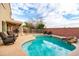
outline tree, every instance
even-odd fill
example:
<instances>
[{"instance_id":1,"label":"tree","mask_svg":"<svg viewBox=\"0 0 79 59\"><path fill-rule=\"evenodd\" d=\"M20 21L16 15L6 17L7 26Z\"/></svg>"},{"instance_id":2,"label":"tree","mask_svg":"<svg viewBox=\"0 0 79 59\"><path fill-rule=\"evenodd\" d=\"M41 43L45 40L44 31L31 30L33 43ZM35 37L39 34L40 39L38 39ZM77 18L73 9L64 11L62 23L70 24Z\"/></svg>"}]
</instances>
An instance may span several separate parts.
<instances>
[{"instance_id":1,"label":"tree","mask_svg":"<svg viewBox=\"0 0 79 59\"><path fill-rule=\"evenodd\" d=\"M36 31L40 31L38 32L42 31L42 28L43 30L45 26L43 22L41 21L37 21L36 23L35 21L35 25L33 22L25 22L26 25L23 26L26 27L29 29L29 33L30 31L31 33L33 28L35 30L36 28Z\"/></svg>"},{"instance_id":2,"label":"tree","mask_svg":"<svg viewBox=\"0 0 79 59\"><path fill-rule=\"evenodd\" d=\"M45 26L45 24L41 21L39 22L37 22L36 27L37 32L42 32Z\"/></svg>"},{"instance_id":3,"label":"tree","mask_svg":"<svg viewBox=\"0 0 79 59\"><path fill-rule=\"evenodd\" d=\"M37 22L36 25L36 29L44 29L45 25L43 22L43 20L42 22L41 20Z\"/></svg>"},{"instance_id":4,"label":"tree","mask_svg":"<svg viewBox=\"0 0 79 59\"><path fill-rule=\"evenodd\" d=\"M39 23L38 25L37 23L36 29L44 29L44 25L45 26L43 23Z\"/></svg>"}]
</instances>

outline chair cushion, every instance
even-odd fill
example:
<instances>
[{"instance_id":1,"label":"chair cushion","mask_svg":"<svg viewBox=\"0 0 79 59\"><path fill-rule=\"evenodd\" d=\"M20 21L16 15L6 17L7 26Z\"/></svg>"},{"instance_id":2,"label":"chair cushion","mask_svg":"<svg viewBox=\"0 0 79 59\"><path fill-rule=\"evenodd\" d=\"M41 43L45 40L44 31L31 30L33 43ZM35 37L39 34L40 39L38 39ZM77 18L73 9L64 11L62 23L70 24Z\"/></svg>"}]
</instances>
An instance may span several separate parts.
<instances>
[{"instance_id":1,"label":"chair cushion","mask_svg":"<svg viewBox=\"0 0 79 59\"><path fill-rule=\"evenodd\" d=\"M2 39L3 40L7 38L6 34L4 32L0 32L0 36Z\"/></svg>"}]
</instances>

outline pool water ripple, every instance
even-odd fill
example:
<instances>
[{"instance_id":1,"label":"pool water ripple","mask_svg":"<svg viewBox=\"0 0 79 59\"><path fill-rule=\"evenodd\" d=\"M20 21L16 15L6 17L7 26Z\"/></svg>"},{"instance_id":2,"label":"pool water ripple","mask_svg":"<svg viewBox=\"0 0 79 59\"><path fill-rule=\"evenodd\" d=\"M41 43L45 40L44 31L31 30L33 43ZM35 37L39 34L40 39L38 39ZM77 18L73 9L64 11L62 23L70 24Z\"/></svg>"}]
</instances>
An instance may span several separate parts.
<instances>
[{"instance_id":1,"label":"pool water ripple","mask_svg":"<svg viewBox=\"0 0 79 59\"><path fill-rule=\"evenodd\" d=\"M61 39L54 37L50 36L46 36L38 35L40 36L36 36L36 39L32 41L27 42L22 45L23 50L30 56L65 56L69 53L75 49L75 46L71 45L72 44L66 43L66 42L61 40Z\"/></svg>"}]
</instances>

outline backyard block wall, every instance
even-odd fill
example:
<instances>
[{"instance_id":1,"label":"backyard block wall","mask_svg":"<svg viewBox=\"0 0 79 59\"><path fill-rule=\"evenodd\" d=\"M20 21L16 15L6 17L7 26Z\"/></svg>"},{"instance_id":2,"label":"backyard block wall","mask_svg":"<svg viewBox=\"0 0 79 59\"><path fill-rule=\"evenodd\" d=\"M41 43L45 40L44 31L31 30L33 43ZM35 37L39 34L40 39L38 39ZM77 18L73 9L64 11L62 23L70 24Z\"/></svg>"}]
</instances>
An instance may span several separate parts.
<instances>
[{"instance_id":1,"label":"backyard block wall","mask_svg":"<svg viewBox=\"0 0 79 59\"><path fill-rule=\"evenodd\" d=\"M67 36L65 37L71 36L75 36L79 38L79 28L48 28L43 31L49 31L47 32L51 31L53 34L63 36Z\"/></svg>"}]
</instances>

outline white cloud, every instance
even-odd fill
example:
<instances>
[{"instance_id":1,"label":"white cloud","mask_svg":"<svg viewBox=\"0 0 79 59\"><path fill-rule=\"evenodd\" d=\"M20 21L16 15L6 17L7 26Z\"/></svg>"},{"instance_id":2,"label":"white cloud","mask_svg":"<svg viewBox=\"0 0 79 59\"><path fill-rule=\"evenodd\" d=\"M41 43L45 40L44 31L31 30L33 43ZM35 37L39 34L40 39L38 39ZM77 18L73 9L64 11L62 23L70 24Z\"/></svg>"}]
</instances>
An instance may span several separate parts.
<instances>
[{"instance_id":1,"label":"white cloud","mask_svg":"<svg viewBox=\"0 0 79 59\"><path fill-rule=\"evenodd\" d=\"M46 27L50 28L53 27L53 28L60 27L79 27L79 17L77 17L78 19L73 20L69 20L68 18L68 20L63 17L62 14L63 16L63 11L70 12L68 13L78 14L78 12L75 7L74 4L70 4L72 5L68 7L70 8L67 8L67 5L63 5L62 8L60 5L59 9L58 9L55 11L51 13L50 14L44 21L46 25ZM61 9L61 10L60 11L60 9ZM57 13L56 14L56 12L57 12Z\"/></svg>"},{"instance_id":2,"label":"white cloud","mask_svg":"<svg viewBox=\"0 0 79 59\"><path fill-rule=\"evenodd\" d=\"M70 2L72 0L68 0L69 2L62 3L64 2L54 3L53 4L49 3L55 8L57 8L55 10L48 14L48 15L45 19L44 17L45 20L44 21L47 27L79 27L79 17L75 17L74 20L67 19L62 16L63 15L67 13L73 14L76 15L74 14L79 14L79 11L77 10L79 7L79 5L78 7L76 3L78 2ZM29 8L30 4L25 4L27 6L24 6L24 4L19 4L18 3L17 8L15 4L14 8L15 7L14 9L16 9L15 13L18 14L22 14L22 10L21 12L18 8L17 9L18 5L21 5L18 7L22 7L24 9L28 10L28 6ZM46 4L42 5L40 4L36 4L38 5L34 7L39 8L38 9L38 10L40 13L45 12L46 12L46 9L43 9ZM47 14L48 13L44 13L43 16ZM34 6L35 5L31 5L33 8ZM51 8L52 8L52 7L51 6ZM18 20L18 19L17 18L17 20ZM23 19L23 21L24 21L24 20Z\"/></svg>"}]
</instances>

